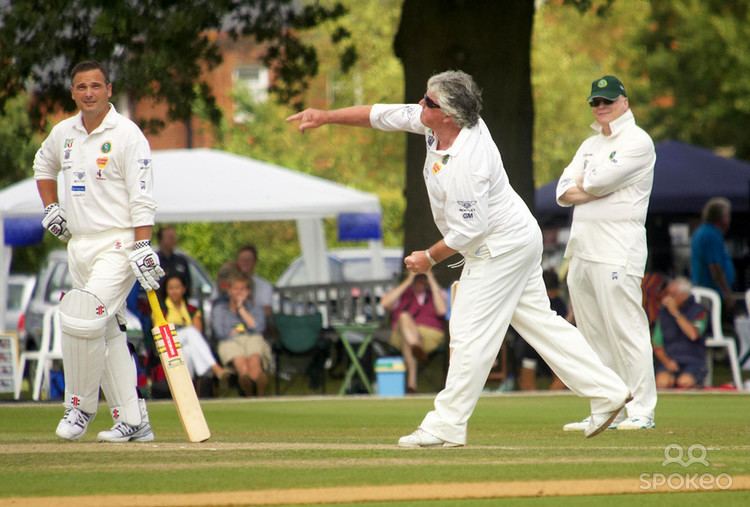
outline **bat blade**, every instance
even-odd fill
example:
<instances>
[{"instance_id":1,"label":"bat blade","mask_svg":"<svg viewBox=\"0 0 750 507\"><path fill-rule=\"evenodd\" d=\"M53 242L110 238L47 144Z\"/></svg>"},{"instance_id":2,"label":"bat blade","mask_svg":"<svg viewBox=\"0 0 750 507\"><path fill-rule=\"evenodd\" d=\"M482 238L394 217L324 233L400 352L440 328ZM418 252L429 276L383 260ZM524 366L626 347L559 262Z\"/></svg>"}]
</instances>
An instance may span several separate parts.
<instances>
[{"instance_id":1,"label":"bat blade","mask_svg":"<svg viewBox=\"0 0 750 507\"><path fill-rule=\"evenodd\" d=\"M185 363L179 340L177 338L174 326L168 323L164 317L155 292L147 291L148 300L151 308L154 327L152 331L155 343L180 420L190 442L201 442L207 440L211 435L201 407L190 375Z\"/></svg>"}]
</instances>

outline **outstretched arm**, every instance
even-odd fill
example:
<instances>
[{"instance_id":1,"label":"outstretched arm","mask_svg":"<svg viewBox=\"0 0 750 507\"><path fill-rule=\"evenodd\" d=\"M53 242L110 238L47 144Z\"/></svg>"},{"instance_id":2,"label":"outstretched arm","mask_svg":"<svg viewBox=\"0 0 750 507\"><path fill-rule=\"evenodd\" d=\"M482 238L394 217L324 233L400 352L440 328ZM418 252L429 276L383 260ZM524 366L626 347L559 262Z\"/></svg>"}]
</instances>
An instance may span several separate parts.
<instances>
[{"instance_id":1,"label":"outstretched arm","mask_svg":"<svg viewBox=\"0 0 750 507\"><path fill-rule=\"evenodd\" d=\"M370 120L371 105L361 105L332 110L324 110L309 108L290 116L285 120L288 122L299 122L299 129L302 133L307 129L319 127L328 124L335 124L366 127L371 127Z\"/></svg>"}]
</instances>

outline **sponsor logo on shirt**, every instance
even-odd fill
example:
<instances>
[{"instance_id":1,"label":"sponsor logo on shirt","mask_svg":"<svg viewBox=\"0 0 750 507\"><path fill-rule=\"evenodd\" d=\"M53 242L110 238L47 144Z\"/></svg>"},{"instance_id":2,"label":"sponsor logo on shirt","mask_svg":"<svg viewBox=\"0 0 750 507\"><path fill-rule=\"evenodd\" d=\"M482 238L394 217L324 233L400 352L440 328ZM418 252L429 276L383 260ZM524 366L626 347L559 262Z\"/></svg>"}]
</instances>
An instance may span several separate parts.
<instances>
[{"instance_id":1,"label":"sponsor logo on shirt","mask_svg":"<svg viewBox=\"0 0 750 507\"><path fill-rule=\"evenodd\" d=\"M609 154L609 160L614 163L618 163L617 159L616 158L616 151L617 150L613 151Z\"/></svg>"},{"instance_id":2,"label":"sponsor logo on shirt","mask_svg":"<svg viewBox=\"0 0 750 507\"><path fill-rule=\"evenodd\" d=\"M73 151L70 149L65 149L64 152L64 160L69 160L71 151Z\"/></svg>"},{"instance_id":3,"label":"sponsor logo on shirt","mask_svg":"<svg viewBox=\"0 0 750 507\"><path fill-rule=\"evenodd\" d=\"M458 207L463 219L468 220L472 220L474 217L476 200L457 200Z\"/></svg>"},{"instance_id":4,"label":"sponsor logo on shirt","mask_svg":"<svg viewBox=\"0 0 750 507\"><path fill-rule=\"evenodd\" d=\"M74 138L66 138L64 142L64 148L67 149L71 149L73 146Z\"/></svg>"},{"instance_id":5,"label":"sponsor logo on shirt","mask_svg":"<svg viewBox=\"0 0 750 507\"><path fill-rule=\"evenodd\" d=\"M109 159L108 157L99 157L96 159L96 163L100 170L104 169L108 163Z\"/></svg>"},{"instance_id":6,"label":"sponsor logo on shirt","mask_svg":"<svg viewBox=\"0 0 750 507\"><path fill-rule=\"evenodd\" d=\"M140 166L139 169L141 170L145 170L149 168L151 164L151 159L138 159L138 162Z\"/></svg>"},{"instance_id":7,"label":"sponsor logo on shirt","mask_svg":"<svg viewBox=\"0 0 750 507\"><path fill-rule=\"evenodd\" d=\"M433 174L437 174L441 171L443 167L439 162L435 162L432 167L432 172Z\"/></svg>"},{"instance_id":8,"label":"sponsor logo on shirt","mask_svg":"<svg viewBox=\"0 0 750 507\"><path fill-rule=\"evenodd\" d=\"M85 185L75 185L75 184L71 186L71 194L74 196L81 196L85 194L86 189Z\"/></svg>"}]
</instances>

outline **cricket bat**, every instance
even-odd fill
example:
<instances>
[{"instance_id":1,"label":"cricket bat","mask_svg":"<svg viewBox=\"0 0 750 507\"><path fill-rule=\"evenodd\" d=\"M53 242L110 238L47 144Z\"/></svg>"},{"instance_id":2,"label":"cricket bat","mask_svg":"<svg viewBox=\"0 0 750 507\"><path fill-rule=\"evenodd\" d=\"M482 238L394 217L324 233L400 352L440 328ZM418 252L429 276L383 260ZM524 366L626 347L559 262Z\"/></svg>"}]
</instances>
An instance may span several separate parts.
<instances>
[{"instance_id":1,"label":"cricket bat","mask_svg":"<svg viewBox=\"0 0 750 507\"><path fill-rule=\"evenodd\" d=\"M152 313L153 327L152 332L156 348L158 352L179 417L190 442L202 442L210 438L210 432L201 407L190 375L184 360L180 342L177 338L174 325L167 322L164 316L155 292L150 289L147 294Z\"/></svg>"}]
</instances>

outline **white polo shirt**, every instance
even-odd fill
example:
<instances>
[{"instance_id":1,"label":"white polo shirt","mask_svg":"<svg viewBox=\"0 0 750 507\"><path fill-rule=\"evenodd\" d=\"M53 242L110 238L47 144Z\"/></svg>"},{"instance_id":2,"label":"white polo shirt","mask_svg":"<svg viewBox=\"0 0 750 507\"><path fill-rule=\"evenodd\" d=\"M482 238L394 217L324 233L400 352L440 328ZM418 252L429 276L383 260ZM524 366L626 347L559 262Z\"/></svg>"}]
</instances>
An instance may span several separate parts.
<instances>
[{"instance_id":1,"label":"white polo shirt","mask_svg":"<svg viewBox=\"0 0 750 507\"><path fill-rule=\"evenodd\" d=\"M57 179L59 171L63 170L64 184L62 200L71 234L92 234L116 228L127 229L139 226L153 225L156 205L152 195L152 169L150 147L144 135L135 123L119 114L110 103L110 109L101 124L89 134L84 127L80 113L58 123L36 153L33 167L35 180Z\"/></svg>"},{"instance_id":2,"label":"white polo shirt","mask_svg":"<svg viewBox=\"0 0 750 507\"><path fill-rule=\"evenodd\" d=\"M610 124L611 135L606 136L601 133L601 127L595 123L591 127L600 133L585 140L559 179L556 196L559 206L571 206L561 202L560 197L570 188L576 186L576 178L583 174L583 191L602 198L575 206L569 240L564 257L578 257L587 261L606 263L625 267L628 274L643 276L647 257L647 248L645 224L653 180L653 171L656 158L653 141L645 131L636 125L632 112L629 110Z\"/></svg>"},{"instance_id":3,"label":"white polo shirt","mask_svg":"<svg viewBox=\"0 0 750 507\"><path fill-rule=\"evenodd\" d=\"M422 124L420 118L421 106L416 104L402 105L375 104L371 109L370 122L373 128L389 131L406 131L424 135L427 151L423 173L435 222L449 247L464 254L475 252L481 245L486 245L493 257L530 242L539 227L527 206L510 185L499 151L482 119L472 128L463 128L451 146L445 150L436 149L438 144L434 132Z\"/></svg>"}]
</instances>

